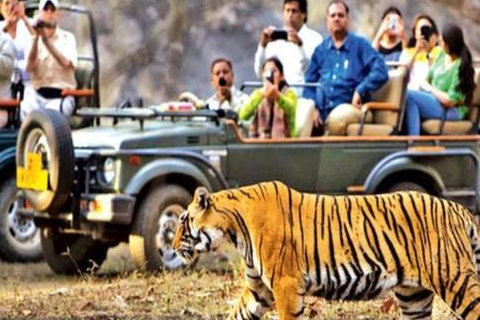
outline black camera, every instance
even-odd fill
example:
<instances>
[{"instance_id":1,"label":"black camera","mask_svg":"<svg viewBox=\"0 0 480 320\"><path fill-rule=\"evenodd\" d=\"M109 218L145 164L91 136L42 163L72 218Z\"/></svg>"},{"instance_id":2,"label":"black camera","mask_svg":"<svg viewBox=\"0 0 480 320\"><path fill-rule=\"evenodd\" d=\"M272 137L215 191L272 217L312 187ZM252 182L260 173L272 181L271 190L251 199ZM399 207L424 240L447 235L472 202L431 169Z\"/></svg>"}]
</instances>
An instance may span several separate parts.
<instances>
[{"instance_id":1,"label":"black camera","mask_svg":"<svg viewBox=\"0 0 480 320\"><path fill-rule=\"evenodd\" d=\"M429 40L433 33L433 29L430 27L425 25L421 27L420 32L422 36L423 36L426 41L430 41Z\"/></svg>"},{"instance_id":2,"label":"black camera","mask_svg":"<svg viewBox=\"0 0 480 320\"><path fill-rule=\"evenodd\" d=\"M264 78L270 82L270 83L274 84L274 72L270 69L268 69L264 71Z\"/></svg>"},{"instance_id":3,"label":"black camera","mask_svg":"<svg viewBox=\"0 0 480 320\"><path fill-rule=\"evenodd\" d=\"M271 35L271 37L272 41L279 40L287 40L288 38L288 34L286 30L274 30Z\"/></svg>"},{"instance_id":4,"label":"black camera","mask_svg":"<svg viewBox=\"0 0 480 320\"><path fill-rule=\"evenodd\" d=\"M34 28L38 29L43 28L55 28L55 24L47 22L42 20L38 20L36 24L35 23Z\"/></svg>"},{"instance_id":5,"label":"black camera","mask_svg":"<svg viewBox=\"0 0 480 320\"><path fill-rule=\"evenodd\" d=\"M222 87L227 85L227 82L225 78L223 77L221 77L218 82L219 86L223 86Z\"/></svg>"}]
</instances>

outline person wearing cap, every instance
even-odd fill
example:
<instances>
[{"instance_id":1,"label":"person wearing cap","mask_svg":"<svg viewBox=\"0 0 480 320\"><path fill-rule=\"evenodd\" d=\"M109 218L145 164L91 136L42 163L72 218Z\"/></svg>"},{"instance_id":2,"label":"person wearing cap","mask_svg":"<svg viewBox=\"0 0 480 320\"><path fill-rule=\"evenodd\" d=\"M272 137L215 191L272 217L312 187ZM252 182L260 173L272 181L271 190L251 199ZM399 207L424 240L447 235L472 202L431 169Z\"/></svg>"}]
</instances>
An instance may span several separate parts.
<instances>
[{"instance_id":1,"label":"person wearing cap","mask_svg":"<svg viewBox=\"0 0 480 320\"><path fill-rule=\"evenodd\" d=\"M73 97L69 96L62 99L61 95L62 89L76 89L75 70L78 57L75 38L73 34L60 28L58 24L60 14L58 0L41 0L39 3L39 14L36 20L33 24L35 31L31 45L26 51L27 61L27 70L31 76L32 85L34 90L27 91L21 105L21 115L22 119L31 111L38 108L47 108L57 110L61 112L66 116L72 115L75 105L75 101Z\"/></svg>"}]
</instances>

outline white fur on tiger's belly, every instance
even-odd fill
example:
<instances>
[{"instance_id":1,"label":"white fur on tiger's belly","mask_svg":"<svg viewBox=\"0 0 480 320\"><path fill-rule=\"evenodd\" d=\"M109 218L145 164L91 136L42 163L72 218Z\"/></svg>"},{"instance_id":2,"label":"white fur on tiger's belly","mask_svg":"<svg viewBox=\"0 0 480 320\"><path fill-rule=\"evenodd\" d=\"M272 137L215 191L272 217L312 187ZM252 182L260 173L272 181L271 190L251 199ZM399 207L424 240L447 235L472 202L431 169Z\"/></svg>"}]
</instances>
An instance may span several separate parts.
<instances>
[{"instance_id":1,"label":"white fur on tiger's belly","mask_svg":"<svg viewBox=\"0 0 480 320\"><path fill-rule=\"evenodd\" d=\"M362 270L364 274L358 278L352 267L347 267L345 269L337 268L338 277L335 277L335 273L331 269L328 275L326 268L322 266L321 270L320 285L317 285L317 277L314 271L309 273L309 280L312 285L309 290L309 294L325 297L329 295L332 300L367 300L375 298L382 298L394 287L398 285L398 280L395 274L389 273L385 271L381 271L376 283L372 288L374 274L373 270ZM374 294L374 296L368 296ZM348 271L349 277L347 276Z\"/></svg>"}]
</instances>

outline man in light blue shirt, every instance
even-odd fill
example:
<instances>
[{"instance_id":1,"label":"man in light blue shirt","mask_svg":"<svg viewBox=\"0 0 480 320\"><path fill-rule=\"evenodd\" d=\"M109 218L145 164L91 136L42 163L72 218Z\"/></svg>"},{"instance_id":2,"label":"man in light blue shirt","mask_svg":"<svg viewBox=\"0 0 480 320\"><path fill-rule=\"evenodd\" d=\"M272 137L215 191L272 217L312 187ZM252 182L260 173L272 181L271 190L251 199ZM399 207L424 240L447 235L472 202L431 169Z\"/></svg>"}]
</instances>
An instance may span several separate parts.
<instances>
[{"instance_id":1,"label":"man in light blue shirt","mask_svg":"<svg viewBox=\"0 0 480 320\"><path fill-rule=\"evenodd\" d=\"M315 121L319 126L321 116L325 121L326 133L332 135L344 135L348 124L360 122L362 104L369 101L371 94L388 81L388 70L383 59L367 40L348 31L349 15L348 6L342 1L332 1L327 8L327 27L330 34L321 45L317 47L312 57L305 76L305 82L321 83L320 89L309 88L304 90L304 97L315 100L318 110Z\"/></svg>"}]
</instances>

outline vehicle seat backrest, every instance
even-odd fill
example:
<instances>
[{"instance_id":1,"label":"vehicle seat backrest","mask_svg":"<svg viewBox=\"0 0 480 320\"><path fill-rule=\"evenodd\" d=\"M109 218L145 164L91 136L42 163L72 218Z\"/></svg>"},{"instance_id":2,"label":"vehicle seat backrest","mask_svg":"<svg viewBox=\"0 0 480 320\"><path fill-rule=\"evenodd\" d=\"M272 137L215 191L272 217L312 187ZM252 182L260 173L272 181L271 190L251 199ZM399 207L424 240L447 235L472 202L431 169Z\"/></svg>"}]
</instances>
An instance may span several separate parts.
<instances>
[{"instance_id":1,"label":"vehicle seat backrest","mask_svg":"<svg viewBox=\"0 0 480 320\"><path fill-rule=\"evenodd\" d=\"M408 71L406 67L401 66L390 70L389 71L389 78L387 83L373 94L373 100L380 102L390 102L397 106L400 112L386 111L378 111L374 112L373 123L387 124L397 129L397 124L401 123L403 117L403 113L405 102L406 91L408 80L408 76L407 78Z\"/></svg>"},{"instance_id":2,"label":"vehicle seat backrest","mask_svg":"<svg viewBox=\"0 0 480 320\"><path fill-rule=\"evenodd\" d=\"M295 121L296 128L297 132L297 137L310 137L312 132L313 122L315 107L315 103L313 100L304 98L299 98L297 102Z\"/></svg>"},{"instance_id":3,"label":"vehicle seat backrest","mask_svg":"<svg viewBox=\"0 0 480 320\"><path fill-rule=\"evenodd\" d=\"M77 66L75 69L75 76L77 83L77 88L80 89L87 89L87 88L91 89L92 84L94 67L92 63L92 62L84 60L80 60L77 62Z\"/></svg>"},{"instance_id":4,"label":"vehicle seat backrest","mask_svg":"<svg viewBox=\"0 0 480 320\"><path fill-rule=\"evenodd\" d=\"M77 61L77 65L75 69L75 77L77 84L77 89L93 89L94 66L92 62L93 61L80 59ZM91 123L91 119L74 115L69 118L69 124L72 129L76 129L81 128L87 126ZM95 105L95 101L94 97L89 96L87 97L76 97L76 111L84 107L90 106L90 107Z\"/></svg>"}]
</instances>

